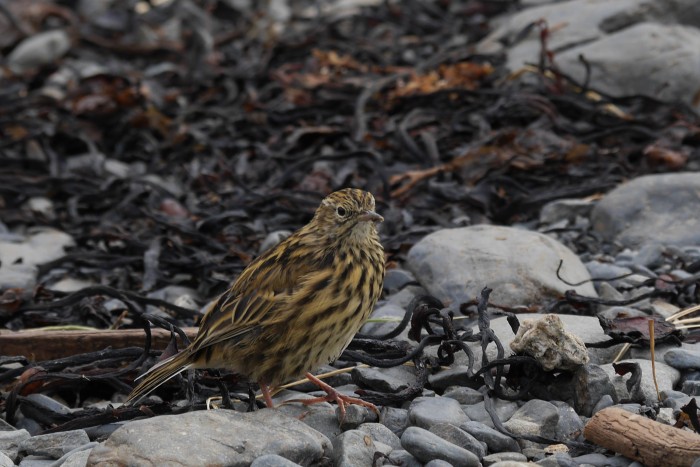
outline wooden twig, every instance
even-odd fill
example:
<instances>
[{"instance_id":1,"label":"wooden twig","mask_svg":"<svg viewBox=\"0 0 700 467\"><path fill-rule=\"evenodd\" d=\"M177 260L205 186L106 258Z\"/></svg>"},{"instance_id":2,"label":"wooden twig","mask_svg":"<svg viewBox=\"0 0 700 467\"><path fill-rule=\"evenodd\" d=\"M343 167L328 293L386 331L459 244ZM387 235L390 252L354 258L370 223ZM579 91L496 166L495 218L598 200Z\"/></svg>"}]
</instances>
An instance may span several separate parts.
<instances>
[{"instance_id":1,"label":"wooden twig","mask_svg":"<svg viewBox=\"0 0 700 467\"><path fill-rule=\"evenodd\" d=\"M611 407L598 411L584 427L584 437L588 440L607 449L620 453L649 467L690 467L696 459L700 457L700 435L651 420L641 415L631 413L619 408Z\"/></svg>"},{"instance_id":2,"label":"wooden twig","mask_svg":"<svg viewBox=\"0 0 700 467\"><path fill-rule=\"evenodd\" d=\"M121 329L119 330L77 330L73 331L55 330L31 330L15 332L11 331L0 331L0 355L5 356L23 355L33 361L50 360L104 349L108 347L120 348L144 346L145 334L142 329ZM165 349L170 339L170 332L160 328L152 328L153 348L158 349ZM197 333L198 328L194 327L182 328L190 339L194 339Z\"/></svg>"}]
</instances>

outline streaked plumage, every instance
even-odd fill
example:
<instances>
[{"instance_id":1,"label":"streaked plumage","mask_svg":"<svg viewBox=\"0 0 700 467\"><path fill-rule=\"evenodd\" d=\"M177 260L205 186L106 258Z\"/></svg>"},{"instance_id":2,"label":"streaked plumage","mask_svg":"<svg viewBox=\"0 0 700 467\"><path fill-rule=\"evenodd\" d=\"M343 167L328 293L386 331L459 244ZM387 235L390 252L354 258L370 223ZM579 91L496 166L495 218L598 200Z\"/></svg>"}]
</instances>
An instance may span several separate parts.
<instances>
[{"instance_id":1,"label":"streaked plumage","mask_svg":"<svg viewBox=\"0 0 700 467\"><path fill-rule=\"evenodd\" d=\"M324 199L310 222L285 240L250 263L234 283L205 314L197 336L191 345L176 355L154 366L129 396L128 403L137 400L183 370L190 368L229 368L261 384L267 405L271 405L268 387L274 387L301 376L338 357L368 317L381 293L384 274L384 255L375 226L383 218L374 212L375 204L372 194L356 189L344 189L331 194Z\"/></svg>"}]
</instances>

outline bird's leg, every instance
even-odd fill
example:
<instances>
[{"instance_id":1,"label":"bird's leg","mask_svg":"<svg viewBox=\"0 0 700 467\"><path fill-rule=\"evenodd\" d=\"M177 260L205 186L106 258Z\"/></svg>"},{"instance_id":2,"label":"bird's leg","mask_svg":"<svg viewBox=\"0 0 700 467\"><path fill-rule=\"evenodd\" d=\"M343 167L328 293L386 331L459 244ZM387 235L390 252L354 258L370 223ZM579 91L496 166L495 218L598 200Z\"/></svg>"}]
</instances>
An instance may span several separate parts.
<instances>
[{"instance_id":1,"label":"bird's leg","mask_svg":"<svg viewBox=\"0 0 700 467\"><path fill-rule=\"evenodd\" d=\"M267 384L260 381L258 383L261 389L262 394L267 407L270 408L274 408L274 405L271 396L270 392L270 388Z\"/></svg>"},{"instance_id":2,"label":"bird's leg","mask_svg":"<svg viewBox=\"0 0 700 467\"><path fill-rule=\"evenodd\" d=\"M326 383L325 383L312 374L308 372L306 374L306 378L326 392L327 396L320 397L309 399L295 400L295 402L299 402L305 405L311 405L317 403L335 401L338 405L340 413L340 419L344 420L346 411L345 406L353 404L369 408L379 415L377 407L373 404L354 397L343 395Z\"/></svg>"}]
</instances>

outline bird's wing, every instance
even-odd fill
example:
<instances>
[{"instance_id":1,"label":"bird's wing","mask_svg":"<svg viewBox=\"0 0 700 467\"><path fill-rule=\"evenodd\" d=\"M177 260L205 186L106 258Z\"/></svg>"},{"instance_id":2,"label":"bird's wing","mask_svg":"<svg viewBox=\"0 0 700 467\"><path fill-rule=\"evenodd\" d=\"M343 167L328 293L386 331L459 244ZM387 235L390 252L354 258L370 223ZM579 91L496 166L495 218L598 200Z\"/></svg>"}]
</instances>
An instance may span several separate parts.
<instances>
[{"instance_id":1,"label":"bird's wing","mask_svg":"<svg viewBox=\"0 0 700 467\"><path fill-rule=\"evenodd\" d=\"M193 344L193 350L199 350L230 339L240 342L255 337L262 326L286 320L286 304L290 295L304 282L315 266L313 261L296 261L289 257L290 245L288 241L284 241L276 247L259 257L247 267L227 292L222 295L207 312L202 321L198 335Z\"/></svg>"}]
</instances>

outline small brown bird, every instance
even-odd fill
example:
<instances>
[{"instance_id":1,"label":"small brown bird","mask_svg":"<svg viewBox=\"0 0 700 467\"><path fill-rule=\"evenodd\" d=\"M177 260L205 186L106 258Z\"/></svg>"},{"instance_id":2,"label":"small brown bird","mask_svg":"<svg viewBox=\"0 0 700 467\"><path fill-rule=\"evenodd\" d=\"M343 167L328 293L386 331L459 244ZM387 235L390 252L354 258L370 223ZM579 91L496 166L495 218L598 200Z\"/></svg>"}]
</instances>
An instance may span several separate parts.
<instances>
[{"instance_id":1,"label":"small brown bird","mask_svg":"<svg viewBox=\"0 0 700 467\"><path fill-rule=\"evenodd\" d=\"M343 351L370 314L381 293L385 268L384 258L375 223L384 220L375 210L375 200L370 193L357 189L343 189L329 195L323 200L309 223L249 264L234 283L213 305L203 317L197 337L186 349L154 366L129 396L127 403L136 401L182 371L195 368L223 368L232 370L259 383L267 407L273 407L270 391L281 384L304 375L324 390L329 396L301 401L306 404L335 400L344 416L346 404L358 404L377 410L371 403L340 394L308 372L336 359Z\"/></svg>"}]
</instances>

